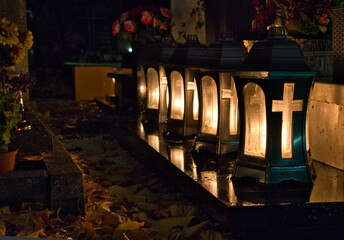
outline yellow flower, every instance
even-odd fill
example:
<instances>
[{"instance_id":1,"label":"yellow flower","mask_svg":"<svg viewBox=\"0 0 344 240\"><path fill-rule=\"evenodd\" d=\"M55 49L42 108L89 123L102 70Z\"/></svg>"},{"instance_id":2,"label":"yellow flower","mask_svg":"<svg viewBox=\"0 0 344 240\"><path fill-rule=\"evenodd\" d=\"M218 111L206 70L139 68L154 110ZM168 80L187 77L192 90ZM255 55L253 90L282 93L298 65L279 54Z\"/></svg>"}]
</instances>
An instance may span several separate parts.
<instances>
[{"instance_id":1,"label":"yellow flower","mask_svg":"<svg viewBox=\"0 0 344 240\"><path fill-rule=\"evenodd\" d=\"M19 33L17 25L16 25L12 23L8 20L4 18L3 18L0 23L0 42L4 47L8 49L13 59L14 63L18 63L22 61L24 57L28 50L32 47L33 43L33 36L31 31L28 31Z\"/></svg>"}]
</instances>

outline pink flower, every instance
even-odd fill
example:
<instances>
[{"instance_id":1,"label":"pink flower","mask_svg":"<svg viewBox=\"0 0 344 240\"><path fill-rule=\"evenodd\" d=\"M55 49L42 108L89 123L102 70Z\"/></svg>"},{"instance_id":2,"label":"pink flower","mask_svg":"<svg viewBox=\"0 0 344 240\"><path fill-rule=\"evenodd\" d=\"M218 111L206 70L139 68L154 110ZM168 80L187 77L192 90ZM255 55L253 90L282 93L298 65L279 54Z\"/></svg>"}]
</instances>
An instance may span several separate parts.
<instances>
[{"instance_id":1,"label":"pink flower","mask_svg":"<svg viewBox=\"0 0 344 240\"><path fill-rule=\"evenodd\" d=\"M125 22L128 18L129 14L129 11L125 11L127 12L122 13L120 17L120 22L121 24Z\"/></svg>"},{"instance_id":2,"label":"pink flower","mask_svg":"<svg viewBox=\"0 0 344 240\"><path fill-rule=\"evenodd\" d=\"M137 26L133 21L129 20L124 22L124 27L125 31L132 33L135 33L137 30Z\"/></svg>"},{"instance_id":3,"label":"pink flower","mask_svg":"<svg viewBox=\"0 0 344 240\"><path fill-rule=\"evenodd\" d=\"M153 21L152 15L147 11L142 11L141 14L142 15L141 20L142 23L147 25L152 23Z\"/></svg>"},{"instance_id":4,"label":"pink flower","mask_svg":"<svg viewBox=\"0 0 344 240\"><path fill-rule=\"evenodd\" d=\"M170 19L173 17L172 13L167 8L161 7L160 6L160 10L162 14L162 15Z\"/></svg>"},{"instance_id":5,"label":"pink flower","mask_svg":"<svg viewBox=\"0 0 344 240\"><path fill-rule=\"evenodd\" d=\"M115 36L119 33L120 29L120 24L118 20L117 20L113 23L112 30L112 34Z\"/></svg>"}]
</instances>

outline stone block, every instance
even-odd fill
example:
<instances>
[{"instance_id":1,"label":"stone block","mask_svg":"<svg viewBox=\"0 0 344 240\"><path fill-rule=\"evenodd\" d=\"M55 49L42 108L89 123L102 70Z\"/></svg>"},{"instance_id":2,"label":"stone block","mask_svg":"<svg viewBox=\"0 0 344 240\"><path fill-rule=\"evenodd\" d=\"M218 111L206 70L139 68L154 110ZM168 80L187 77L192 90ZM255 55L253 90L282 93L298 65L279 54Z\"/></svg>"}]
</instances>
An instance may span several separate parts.
<instances>
[{"instance_id":1,"label":"stone block","mask_svg":"<svg viewBox=\"0 0 344 240\"><path fill-rule=\"evenodd\" d=\"M52 137L51 133L46 129L48 129L42 121L34 115L31 115L26 118L28 123L30 124L32 129L27 131L19 131L12 135L11 142L10 146L13 148L18 149L18 154L21 155L34 154L44 152L48 152L53 150L53 146Z\"/></svg>"}]
</instances>

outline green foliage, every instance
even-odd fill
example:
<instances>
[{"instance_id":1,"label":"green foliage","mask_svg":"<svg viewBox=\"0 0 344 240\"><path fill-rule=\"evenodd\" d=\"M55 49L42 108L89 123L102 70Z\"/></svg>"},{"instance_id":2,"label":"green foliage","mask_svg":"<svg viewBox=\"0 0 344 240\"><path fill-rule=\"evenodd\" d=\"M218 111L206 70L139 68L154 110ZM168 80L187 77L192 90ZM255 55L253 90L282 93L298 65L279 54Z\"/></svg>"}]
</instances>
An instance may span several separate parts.
<instances>
[{"instance_id":1,"label":"green foliage","mask_svg":"<svg viewBox=\"0 0 344 240\"><path fill-rule=\"evenodd\" d=\"M191 24L191 23L195 23L195 27L196 33L199 33L202 28L205 24L204 15L205 9L204 4L204 0L198 0L196 4L196 7L193 8L189 14L189 17L187 21L186 22L182 22L180 26L182 30L178 31L179 37L178 35L177 41L180 41L182 37L183 38L186 39L187 32Z\"/></svg>"},{"instance_id":2,"label":"green foliage","mask_svg":"<svg viewBox=\"0 0 344 240\"><path fill-rule=\"evenodd\" d=\"M20 92L27 90L32 83L32 79L29 79L27 75L22 74L18 77L9 78L7 71L3 66L0 66L0 153L8 152L8 144L10 143L11 133L16 126L21 117Z\"/></svg>"}]
</instances>

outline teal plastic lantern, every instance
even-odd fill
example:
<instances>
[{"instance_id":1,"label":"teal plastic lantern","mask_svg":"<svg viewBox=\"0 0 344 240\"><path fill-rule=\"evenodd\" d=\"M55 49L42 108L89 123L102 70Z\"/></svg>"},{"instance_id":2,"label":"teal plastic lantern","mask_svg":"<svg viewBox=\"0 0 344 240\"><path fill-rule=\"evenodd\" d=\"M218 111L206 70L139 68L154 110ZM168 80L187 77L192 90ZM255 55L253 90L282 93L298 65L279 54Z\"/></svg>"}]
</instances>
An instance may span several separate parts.
<instances>
[{"instance_id":1,"label":"teal plastic lantern","mask_svg":"<svg viewBox=\"0 0 344 240\"><path fill-rule=\"evenodd\" d=\"M169 39L165 39L161 42L157 43L148 43L142 51L140 55L140 59L137 72L138 76L138 90L139 98L144 99L144 105L142 113L142 121L144 125L151 129L158 129L159 125L160 124L165 122L167 118L168 100L168 94L167 77L165 72L164 63L169 61L175 49L171 44Z\"/></svg>"},{"instance_id":2,"label":"teal plastic lantern","mask_svg":"<svg viewBox=\"0 0 344 240\"><path fill-rule=\"evenodd\" d=\"M308 98L315 72L310 71L297 44L293 41L286 39L284 29L272 27L269 31L268 39L255 43L243 64L235 74L235 80L238 96L240 115L240 126L241 132L238 158L234 170L232 180L237 181L243 178L251 178L265 184L278 184L282 182L291 180L303 183L313 183L314 169L306 145L306 118Z\"/></svg>"},{"instance_id":3,"label":"teal plastic lantern","mask_svg":"<svg viewBox=\"0 0 344 240\"><path fill-rule=\"evenodd\" d=\"M166 128L163 135L168 138L182 139L191 137L196 135L198 124L199 112L198 92L196 82L194 76L194 71L200 67L205 50L205 46L199 43L197 35L189 35L185 44L179 45L175 50L170 60L169 64L165 64L166 74L168 82L169 92L169 104L168 115L166 123Z\"/></svg>"},{"instance_id":4,"label":"teal plastic lantern","mask_svg":"<svg viewBox=\"0 0 344 240\"><path fill-rule=\"evenodd\" d=\"M234 41L232 37L225 36L224 38L214 43L209 45L205 53L203 61L203 68L194 73L199 91L199 124L194 146L194 153L202 153L204 152L219 155L223 155L228 153L237 151L239 144L239 121L238 100L236 88L233 76L234 71L239 68L244 61L245 57L241 44Z\"/></svg>"}]
</instances>

